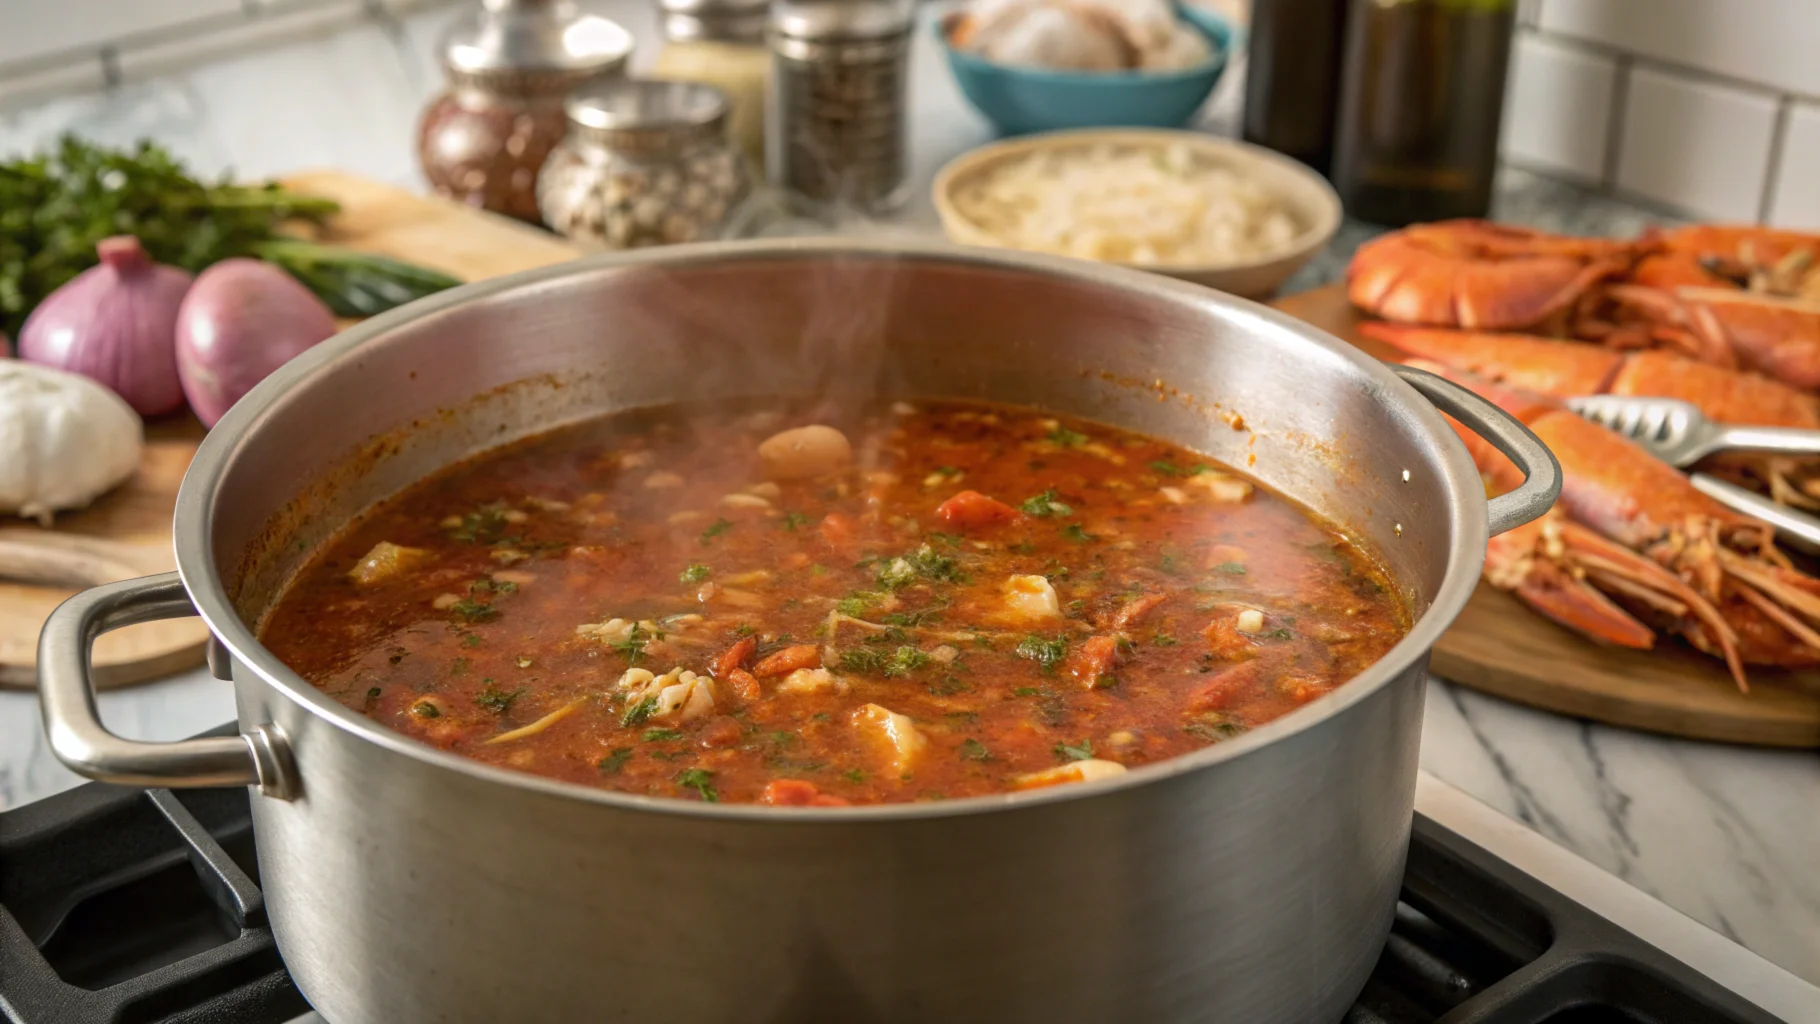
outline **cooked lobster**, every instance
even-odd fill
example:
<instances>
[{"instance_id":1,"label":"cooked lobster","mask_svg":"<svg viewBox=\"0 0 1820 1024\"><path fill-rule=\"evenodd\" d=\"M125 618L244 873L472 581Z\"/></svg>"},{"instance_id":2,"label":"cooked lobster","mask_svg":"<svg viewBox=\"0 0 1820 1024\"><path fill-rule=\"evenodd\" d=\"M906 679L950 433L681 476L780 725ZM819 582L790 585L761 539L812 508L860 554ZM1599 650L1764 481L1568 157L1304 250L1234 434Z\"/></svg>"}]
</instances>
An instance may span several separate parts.
<instances>
[{"instance_id":1,"label":"cooked lobster","mask_svg":"<svg viewBox=\"0 0 1820 1024\"><path fill-rule=\"evenodd\" d=\"M1758 374L1713 366L1660 350L1622 352L1572 342L1528 336L1458 331L1373 322L1359 325L1360 332L1407 355L1471 373L1485 380L1558 398L1604 394L1667 397L1690 402L1716 422L1820 430L1820 398ZM1803 507L1820 508L1820 459L1755 453L1731 453L1711 458L1709 469L1736 481L1764 489L1775 501Z\"/></svg>"},{"instance_id":2,"label":"cooked lobster","mask_svg":"<svg viewBox=\"0 0 1820 1024\"><path fill-rule=\"evenodd\" d=\"M1752 369L1796 387L1820 389L1820 236L1755 228L1703 226L1647 234L1634 242L1574 238L1474 221L1450 221L1411 227L1373 240L1360 248L1348 269L1348 295L1358 307L1391 321L1428 326L1527 332L1596 342L1620 350L1663 348L1718 367Z\"/></svg>"},{"instance_id":3,"label":"cooked lobster","mask_svg":"<svg viewBox=\"0 0 1820 1024\"><path fill-rule=\"evenodd\" d=\"M1569 237L1476 220L1455 220L1409 227L1379 237L1361 246L1347 268L1348 297L1360 308L1390 320L1418 324L1492 330L1530 329L1571 308L1592 285L1627 272L1641 252L1634 243Z\"/></svg>"},{"instance_id":4,"label":"cooked lobster","mask_svg":"<svg viewBox=\"0 0 1820 1024\"><path fill-rule=\"evenodd\" d=\"M1559 407L1552 398L1499 385L1468 372L1419 360L1409 360L1473 388L1523 420L1555 454L1563 470L1563 489L1555 509L1532 525L1495 539L1489 548L1485 578L1556 621L1597 640L1632 647L1651 647L1650 628L1677 633L1701 650L1722 657L1740 689L1748 689L1744 665L1808 666L1820 663L1820 582L1795 569L1775 545L1771 526L1727 510L1693 488L1684 476L1626 439ZM1493 489L1506 490L1519 479L1516 468L1476 439L1468 446Z\"/></svg>"}]
</instances>

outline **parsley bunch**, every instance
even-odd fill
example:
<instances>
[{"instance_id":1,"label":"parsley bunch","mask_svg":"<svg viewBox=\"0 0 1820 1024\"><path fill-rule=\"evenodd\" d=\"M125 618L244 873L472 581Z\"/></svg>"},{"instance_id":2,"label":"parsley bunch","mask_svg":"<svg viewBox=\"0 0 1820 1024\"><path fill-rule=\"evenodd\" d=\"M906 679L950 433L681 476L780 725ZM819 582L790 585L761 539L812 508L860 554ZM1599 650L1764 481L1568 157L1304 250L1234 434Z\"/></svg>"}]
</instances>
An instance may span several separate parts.
<instances>
[{"instance_id":1,"label":"parsley bunch","mask_svg":"<svg viewBox=\"0 0 1820 1024\"><path fill-rule=\"evenodd\" d=\"M275 184L208 183L195 178L165 148L146 140L129 149L114 150L67 135L48 153L0 162L0 331L16 337L27 315L51 292L97 262L96 243L112 235L135 235L154 260L195 272L223 259L240 256L264 259L288 271L341 316L368 316L460 283L448 275L385 257L305 241L280 232L288 222L323 224L340 209L332 199L294 194Z\"/></svg>"}]
</instances>

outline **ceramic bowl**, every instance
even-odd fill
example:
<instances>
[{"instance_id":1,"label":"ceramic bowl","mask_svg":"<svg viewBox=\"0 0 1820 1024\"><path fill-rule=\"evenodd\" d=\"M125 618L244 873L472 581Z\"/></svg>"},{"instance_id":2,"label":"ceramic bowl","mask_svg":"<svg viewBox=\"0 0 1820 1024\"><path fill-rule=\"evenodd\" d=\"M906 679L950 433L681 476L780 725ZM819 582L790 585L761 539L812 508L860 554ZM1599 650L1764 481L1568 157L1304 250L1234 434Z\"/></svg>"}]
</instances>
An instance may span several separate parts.
<instances>
[{"instance_id":1,"label":"ceramic bowl","mask_svg":"<svg viewBox=\"0 0 1820 1024\"><path fill-rule=\"evenodd\" d=\"M972 105L1004 135L1090 127L1181 127L1192 119L1217 84L1234 49L1241 44L1241 31L1220 15L1195 6L1178 5L1180 16L1207 37L1215 52L1211 59L1196 67L1175 71L1072 72L998 64L955 48L949 41L950 28L958 12L933 20L934 29L960 89Z\"/></svg>"},{"instance_id":2,"label":"ceramic bowl","mask_svg":"<svg viewBox=\"0 0 1820 1024\"><path fill-rule=\"evenodd\" d=\"M1158 263L1126 265L1194 282L1253 299L1269 295L1325 247L1341 224L1341 202L1325 179L1301 163L1261 147L1195 132L1162 130L1089 130L1060 132L1003 141L968 152L950 162L939 173L933 185L933 200L949 239L964 244L1007 248L1009 244L961 213L954 197L974 180L1003 163L1041 151L1102 146L1163 148L1178 144L1188 146L1200 163L1226 168L1264 187L1282 203L1301 229L1286 247L1259 257L1209 264Z\"/></svg>"}]
</instances>

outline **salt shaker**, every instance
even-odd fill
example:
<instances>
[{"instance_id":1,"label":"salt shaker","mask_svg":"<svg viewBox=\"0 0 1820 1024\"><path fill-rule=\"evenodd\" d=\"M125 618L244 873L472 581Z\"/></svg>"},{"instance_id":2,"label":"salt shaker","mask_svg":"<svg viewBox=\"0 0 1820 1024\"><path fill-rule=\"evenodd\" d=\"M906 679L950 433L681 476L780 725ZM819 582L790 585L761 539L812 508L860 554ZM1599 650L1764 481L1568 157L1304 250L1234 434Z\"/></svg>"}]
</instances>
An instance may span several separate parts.
<instances>
[{"instance_id":1,"label":"salt shaker","mask_svg":"<svg viewBox=\"0 0 1820 1024\"><path fill-rule=\"evenodd\" d=\"M764 106L771 59L765 38L769 0L657 0L664 43L655 62L653 77L702 82L723 90L729 102L728 133L734 143L757 167L764 164Z\"/></svg>"},{"instance_id":2,"label":"salt shaker","mask_svg":"<svg viewBox=\"0 0 1820 1024\"><path fill-rule=\"evenodd\" d=\"M577 91L566 104L572 131L547 159L536 184L539 208L547 225L570 238L613 250L717 238L725 219L750 188L745 161L725 138L729 105L722 91L701 83L630 79L603 83Z\"/></svg>"},{"instance_id":3,"label":"salt shaker","mask_svg":"<svg viewBox=\"0 0 1820 1024\"><path fill-rule=\"evenodd\" d=\"M767 176L772 184L817 202L853 207L865 213L884 213L901 206L907 197L907 144L908 54L914 19L914 0L775 0L768 33L774 63L767 106Z\"/></svg>"},{"instance_id":4,"label":"salt shaker","mask_svg":"<svg viewBox=\"0 0 1820 1024\"><path fill-rule=\"evenodd\" d=\"M419 158L425 177L436 192L481 208L537 223L535 181L543 161L568 130L563 103L569 91L588 81L622 76L634 45L630 34L611 20L579 13L572 0L483 0L472 17L456 23L442 41L442 63L451 87L428 105L419 126Z\"/></svg>"}]
</instances>

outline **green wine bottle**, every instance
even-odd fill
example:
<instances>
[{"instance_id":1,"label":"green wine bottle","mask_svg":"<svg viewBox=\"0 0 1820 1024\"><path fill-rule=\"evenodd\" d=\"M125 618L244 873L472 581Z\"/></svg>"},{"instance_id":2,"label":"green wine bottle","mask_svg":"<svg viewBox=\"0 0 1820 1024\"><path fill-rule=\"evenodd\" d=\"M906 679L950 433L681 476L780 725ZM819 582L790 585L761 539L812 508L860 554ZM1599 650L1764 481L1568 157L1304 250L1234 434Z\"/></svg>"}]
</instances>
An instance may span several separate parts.
<instances>
[{"instance_id":1,"label":"green wine bottle","mask_svg":"<svg viewBox=\"0 0 1820 1024\"><path fill-rule=\"evenodd\" d=\"M1514 23L1515 0L1350 0L1332 179L1351 216L1394 227L1418 221L1484 216L1488 210L1495 169L1504 90Z\"/></svg>"},{"instance_id":2,"label":"green wine bottle","mask_svg":"<svg viewBox=\"0 0 1820 1024\"><path fill-rule=\"evenodd\" d=\"M1245 141L1264 146L1299 160L1326 176L1330 173L1344 38L1345 15L1350 0L1253 0L1250 19L1243 131Z\"/></svg>"}]
</instances>

